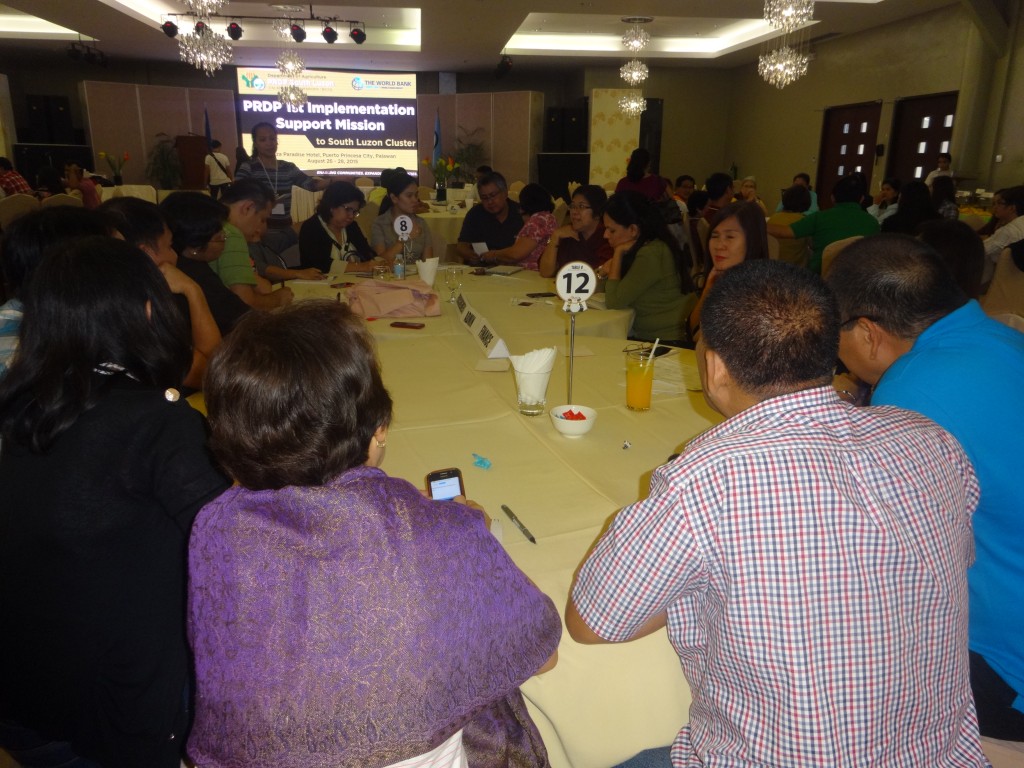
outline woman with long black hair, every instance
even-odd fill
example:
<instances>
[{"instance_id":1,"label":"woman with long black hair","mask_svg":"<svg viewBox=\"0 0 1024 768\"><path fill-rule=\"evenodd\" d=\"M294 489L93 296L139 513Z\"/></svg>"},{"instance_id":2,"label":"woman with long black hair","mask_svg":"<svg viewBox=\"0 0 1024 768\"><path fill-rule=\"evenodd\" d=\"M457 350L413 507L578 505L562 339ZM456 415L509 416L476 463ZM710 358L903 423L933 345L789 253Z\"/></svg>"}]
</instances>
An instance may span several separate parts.
<instances>
[{"instance_id":1,"label":"woman with long black hair","mask_svg":"<svg viewBox=\"0 0 1024 768\"><path fill-rule=\"evenodd\" d=\"M200 507L229 486L205 451L206 434L202 417L179 398L178 389L191 361L188 329L157 266L139 249L114 238L94 236L63 244L44 258L23 295L25 312L19 349L0 387L0 616L0 745L24 765L123 768L177 768L188 727L189 657L185 634L186 545L192 522Z\"/></svg>"}]
</instances>

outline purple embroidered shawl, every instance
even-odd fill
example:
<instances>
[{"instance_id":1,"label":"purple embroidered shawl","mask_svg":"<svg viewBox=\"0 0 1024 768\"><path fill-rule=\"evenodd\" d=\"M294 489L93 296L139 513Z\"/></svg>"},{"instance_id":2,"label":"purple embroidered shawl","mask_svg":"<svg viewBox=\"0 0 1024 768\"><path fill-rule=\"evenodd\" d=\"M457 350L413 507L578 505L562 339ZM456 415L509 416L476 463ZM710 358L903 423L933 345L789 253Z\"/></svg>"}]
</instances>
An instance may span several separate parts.
<instances>
[{"instance_id":1,"label":"purple embroidered shawl","mask_svg":"<svg viewBox=\"0 0 1024 768\"><path fill-rule=\"evenodd\" d=\"M203 768L382 766L426 752L462 728L471 766L547 766L547 753L517 689L555 651L562 627L551 600L532 586L487 531L479 514L456 503L427 500L410 484L370 467L352 469L324 487L289 487L276 491L250 491L236 486L203 508L194 524L190 544L189 630L197 672L196 717L187 752Z\"/></svg>"}]
</instances>

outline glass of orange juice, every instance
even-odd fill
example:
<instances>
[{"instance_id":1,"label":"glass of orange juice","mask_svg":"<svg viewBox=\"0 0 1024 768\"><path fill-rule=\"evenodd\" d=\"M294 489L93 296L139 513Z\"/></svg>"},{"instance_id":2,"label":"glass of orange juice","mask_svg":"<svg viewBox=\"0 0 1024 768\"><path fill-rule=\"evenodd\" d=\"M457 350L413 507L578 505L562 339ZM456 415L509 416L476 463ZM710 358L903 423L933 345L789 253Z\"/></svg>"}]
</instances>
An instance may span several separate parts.
<instances>
[{"instance_id":1,"label":"glass of orange juice","mask_svg":"<svg viewBox=\"0 0 1024 768\"><path fill-rule=\"evenodd\" d=\"M645 411L650 410L654 370L654 360L650 358L649 351L641 350L631 350L626 353L626 405L628 409L636 411Z\"/></svg>"}]
</instances>

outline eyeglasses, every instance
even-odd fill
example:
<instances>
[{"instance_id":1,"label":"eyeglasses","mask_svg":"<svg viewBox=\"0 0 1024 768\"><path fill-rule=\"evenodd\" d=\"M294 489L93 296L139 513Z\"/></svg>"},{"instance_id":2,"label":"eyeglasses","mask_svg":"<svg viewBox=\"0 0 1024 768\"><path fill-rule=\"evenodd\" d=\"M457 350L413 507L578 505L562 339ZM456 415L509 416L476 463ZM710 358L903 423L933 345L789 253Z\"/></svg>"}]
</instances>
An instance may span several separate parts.
<instances>
[{"instance_id":1,"label":"eyeglasses","mask_svg":"<svg viewBox=\"0 0 1024 768\"><path fill-rule=\"evenodd\" d=\"M353 218L358 218L360 214L360 210L358 207L346 206L339 206L344 210L348 212Z\"/></svg>"},{"instance_id":2,"label":"eyeglasses","mask_svg":"<svg viewBox=\"0 0 1024 768\"><path fill-rule=\"evenodd\" d=\"M480 195L479 199L483 202L488 202L495 199L506 193L499 191L485 195Z\"/></svg>"},{"instance_id":3,"label":"eyeglasses","mask_svg":"<svg viewBox=\"0 0 1024 768\"><path fill-rule=\"evenodd\" d=\"M569 210L578 212L586 210L592 210L591 206L584 204L573 204L569 206Z\"/></svg>"}]
</instances>

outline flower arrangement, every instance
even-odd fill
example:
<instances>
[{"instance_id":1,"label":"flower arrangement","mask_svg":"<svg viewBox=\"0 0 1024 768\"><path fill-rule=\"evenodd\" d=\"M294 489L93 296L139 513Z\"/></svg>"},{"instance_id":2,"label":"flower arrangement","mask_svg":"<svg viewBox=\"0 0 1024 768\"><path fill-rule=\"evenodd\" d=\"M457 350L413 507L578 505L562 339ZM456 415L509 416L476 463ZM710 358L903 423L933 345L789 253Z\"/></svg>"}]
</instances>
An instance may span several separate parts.
<instances>
[{"instance_id":1,"label":"flower arrangement","mask_svg":"<svg viewBox=\"0 0 1024 768\"><path fill-rule=\"evenodd\" d=\"M129 152L125 151L122 156L109 154L104 151L100 151L98 155L100 159L105 159L114 175L120 176L124 165L130 160Z\"/></svg>"},{"instance_id":2,"label":"flower arrangement","mask_svg":"<svg viewBox=\"0 0 1024 768\"><path fill-rule=\"evenodd\" d=\"M436 182L446 184L451 177L455 175L455 172L460 166L452 156L438 158L437 163L431 163L428 158L424 158L423 165L429 167L432 172Z\"/></svg>"}]
</instances>

